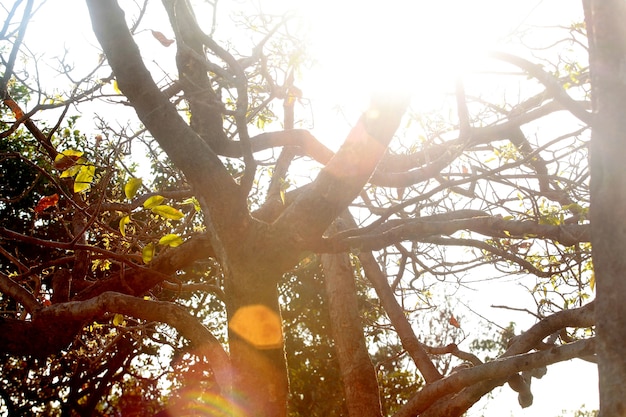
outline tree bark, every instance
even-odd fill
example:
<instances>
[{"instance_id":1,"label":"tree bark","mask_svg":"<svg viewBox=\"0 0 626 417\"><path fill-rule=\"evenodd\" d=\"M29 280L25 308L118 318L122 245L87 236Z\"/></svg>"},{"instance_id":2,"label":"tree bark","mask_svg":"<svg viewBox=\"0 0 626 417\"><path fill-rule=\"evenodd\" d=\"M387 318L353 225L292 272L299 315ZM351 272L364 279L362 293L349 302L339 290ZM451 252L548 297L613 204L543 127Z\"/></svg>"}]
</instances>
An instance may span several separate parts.
<instances>
[{"instance_id":1,"label":"tree bark","mask_svg":"<svg viewBox=\"0 0 626 417\"><path fill-rule=\"evenodd\" d=\"M324 273L326 289L328 296L332 332L335 344L335 349L340 367L348 411L351 417L378 417L382 416L379 390L376 373L368 353L358 308L357 290L354 278L354 269L351 264L348 254L340 254L336 255L326 254L322 256L322 265Z\"/></svg>"},{"instance_id":2,"label":"tree bark","mask_svg":"<svg viewBox=\"0 0 626 417\"><path fill-rule=\"evenodd\" d=\"M591 209L593 260L597 286L596 322L600 396L600 417L626 416L626 303L624 299L626 295L626 198L626 171L623 164L626 153L626 68L626 4L621 0L591 0L585 4L586 18L590 40L590 57L594 114L590 152L591 190Z\"/></svg>"},{"instance_id":3,"label":"tree bark","mask_svg":"<svg viewBox=\"0 0 626 417\"><path fill-rule=\"evenodd\" d=\"M245 410L247 416L285 417L288 386L276 285L283 273L296 264L301 253L310 242L319 240L332 221L354 200L374 170L399 124L407 104L406 98L378 97L373 100L370 109L359 121L341 148L306 191L272 224L263 223L252 218L248 210L246 190L235 182L218 157L216 149L225 140L212 124L222 117L194 115L191 127L180 116L171 102L158 88L146 67L124 19L124 14L116 0L87 0L94 31L114 72L120 89L134 107L140 119L169 157L184 173L202 207L208 234L225 278L225 300L229 319L230 353L233 370L234 401ZM186 53L198 55L203 51L201 44L212 40L201 33L191 33L178 25L186 19L187 24L193 24L193 15L186 10L176 10L172 3L166 2L177 34L178 64L185 66L190 62ZM186 99L192 101L195 111L211 110L214 103L204 102L199 91L193 91L193 85L207 86L207 78L200 67L190 72L180 67ZM278 326L267 326L278 335L278 342L270 345L259 344L241 329L263 326L267 317L278 319ZM233 324L234 319L249 311L258 311L237 324ZM213 102L215 98L210 94L206 98Z\"/></svg>"}]
</instances>

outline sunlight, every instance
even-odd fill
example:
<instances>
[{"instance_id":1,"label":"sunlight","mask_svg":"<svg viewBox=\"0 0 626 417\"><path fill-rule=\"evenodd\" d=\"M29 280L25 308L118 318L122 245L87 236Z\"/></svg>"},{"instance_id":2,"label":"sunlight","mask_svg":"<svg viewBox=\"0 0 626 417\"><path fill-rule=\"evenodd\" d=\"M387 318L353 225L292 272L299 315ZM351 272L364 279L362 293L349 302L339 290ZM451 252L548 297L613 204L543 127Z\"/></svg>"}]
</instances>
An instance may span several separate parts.
<instances>
[{"instance_id":1,"label":"sunlight","mask_svg":"<svg viewBox=\"0 0 626 417\"><path fill-rule=\"evenodd\" d=\"M352 102L366 103L371 91L409 92L418 106L428 102L433 95L452 90L457 76L470 66L475 58L494 48L502 41L496 34L502 33L502 24L515 25L520 18L511 9L495 22L487 23L495 9L504 12L501 2L486 0L469 3L456 0L433 2L407 2L396 0L387 2L335 2L331 8L330 1L318 2L313 6L309 3L301 4L301 11L311 28L311 54L319 62L313 87L316 92L322 88L326 97L332 97L340 103L347 98Z\"/></svg>"},{"instance_id":2,"label":"sunlight","mask_svg":"<svg viewBox=\"0 0 626 417\"><path fill-rule=\"evenodd\" d=\"M210 392L199 388L193 388L191 389L183 389L183 395L176 401L174 406L169 411L170 415L177 417L192 415L196 416L225 417L243 417L247 415L244 409L240 407L232 401L217 393Z\"/></svg>"},{"instance_id":3,"label":"sunlight","mask_svg":"<svg viewBox=\"0 0 626 417\"><path fill-rule=\"evenodd\" d=\"M361 146L362 143L355 144L354 135L350 135L350 131L359 133L359 128L366 133L372 132L370 130L365 130L363 122L357 123L361 115L370 102L370 98L375 93L411 95L412 103L405 120L427 120L434 111L446 122L442 130L421 128L418 122L414 122L410 128L403 125L397 130L395 142L388 148L390 153L411 153L420 146L426 150L423 158L426 161L412 164L410 168L416 173L423 166L434 171L434 178L429 184L427 181L412 183L405 187L392 182L383 185L376 177L369 180L378 190L367 185L361 195L366 195L372 189L375 200L370 211L362 201L368 203L365 196L362 200L356 200L355 206L344 205L343 210L352 210L358 218L363 212L362 219L356 219L363 222L359 226L371 223L373 219L379 218L382 206L386 210L386 207L393 207L398 218L410 217L415 223L429 222L424 213L432 207L437 210L448 209L445 204L450 200L452 208L461 206L457 201L464 202L466 197L471 199L465 208L473 207L475 203L485 207L505 208L507 213L511 212L521 217L524 215L523 203L535 197L530 191L527 199L519 198L522 209L508 209L514 205L504 197L501 204L496 188L502 186L504 179L492 187L493 198L487 196L487 192L475 197L471 197L472 194L479 194L477 191L482 185L477 183L489 175L500 181L503 178L508 182L517 175L523 178L513 183L517 188L511 186L512 192L507 197L513 196L515 191L522 190L526 192L524 184L534 183L535 177L520 169L511 173L503 173L504 169L500 170L502 162L501 142L485 142L480 144L481 148L471 149L447 165L445 169L439 168L436 164L432 164L433 159L429 156L437 154L428 148L431 144L438 145L454 136L454 139L465 136L460 134L458 117L455 109L454 95L455 83L460 75L471 74L465 78L470 106L475 96L494 104L493 107L501 106L502 120L515 112L507 110L519 108L515 100L521 93L511 88L510 95L502 99L502 105L498 103L502 89L498 88L503 83L513 82L517 84L535 82L537 81L523 74L515 68L514 77L510 77L508 72L505 77L495 71L484 71L484 68L498 69L498 63L488 59L486 53L495 50L528 56L536 52L528 48L522 50L519 48L523 41L521 40L524 30L534 25L553 24L556 22L567 25L568 13L574 12L563 10L566 8L564 0L548 2L544 0L505 2L501 0L440 0L440 1L415 0L320 0L312 3L310 0L239 0L228 5L220 2L219 11L219 26L214 38L228 47L228 50L233 53L235 60L250 55L251 45L263 34L266 27L263 27L256 34L236 27L234 24L235 18L228 20L232 16L227 13L239 8L243 10L244 16L256 16L259 12L274 16L281 16L294 9L297 16L285 28L281 28L278 34L298 39L306 33L306 48L302 48L307 56L314 60L312 66L303 65L300 73L297 74L296 86L302 90L302 100L296 100L296 127L303 128L330 149L337 150L343 144L348 143L341 151L346 153L360 146L361 149L370 149L369 155L358 154L358 158L353 158L356 162L371 161L371 166L360 172L368 175L359 175L361 184L365 183L378 162L382 153L380 142L378 151L374 146ZM67 90L66 85L75 85L73 78L77 74L84 75L96 65L100 56L100 45L94 38L88 18L60 26L58 29L50 30L48 22L66 20L67 11L52 5L52 1L44 4L28 33L27 43L34 45L37 49L26 57L31 60L36 73L45 81L42 88L50 88L46 103L60 101L55 96ZM153 144L151 134L160 130L152 128L145 137L142 132L131 135L129 132L139 125L133 107L125 105L126 98L114 95L120 92L114 92L113 82L108 84L101 90L106 95L93 102L81 103L80 107L71 108L66 117L74 117L74 113L81 114L77 126L79 127L77 130L86 134L88 138L93 138L93 134L98 134L97 138L108 132L111 133L111 141L130 144L132 138L134 144L132 151L129 144L127 153L133 156L132 161L140 161L137 166L146 167L153 162L160 167L161 161L155 156L153 159L139 155L144 149L142 144ZM230 339L231 347L243 345L254 347L256 350L283 348L289 346L291 335L299 336L302 333L303 340L308 338L316 342L324 338L295 329L299 329L300 323L288 325L293 327L286 327L290 317L283 314L284 321L276 311L269 309L263 304L249 304L236 311L227 323L224 319L217 332L221 337L229 329L231 336L238 335ZM140 250L143 247L154 247L152 242L161 242L163 236L149 230L148 226L145 228L146 232L139 232L139 223L143 217L149 216L140 213L142 203L145 209L147 205L140 202L135 196L135 193L125 193L126 200L122 196L118 201L117 192L111 192L110 201L120 205L111 207L124 207L126 212L114 212L113 209L102 216L102 221L91 221L88 232L94 236L94 239L99 239L99 236L107 236L103 247L106 247L106 253L109 251L109 233L112 236L115 231L116 242L120 242L118 246L125 250L119 257L102 258L108 262L117 262L123 256L128 265L133 265L135 257L139 263L141 258L146 265L150 259L140 255L147 253ZM143 21L134 35L134 40L139 44L143 59L152 71L152 74L160 88L171 83L180 86L182 83L174 83L181 77L175 64L175 53L186 45L178 40L169 42L168 46L159 41L153 31L162 31L164 38L174 39L176 32L167 24L168 19L159 2L151 2ZM487 305L489 300L497 300L498 305L532 305L536 300L526 291L526 287L518 286L516 289L512 289L514 282L512 278L502 279L499 275L497 280L489 273L484 273L478 268L468 269L470 272L463 276L462 287L457 282L454 291L447 289L442 290L443 297L447 301L448 295L454 292L449 298L464 299L464 294L467 294L467 305L460 303L479 317L493 315L493 306ZM184 388L180 390L180 397L176 397L176 405L179 409L172 411L172 416L192 415L230 416L243 416L247 411L237 402L241 399L236 395L220 395L216 392L207 391L207 386L212 387L212 385L203 385L197 380L197 384L190 383L192 377L175 375L175 379L168 380L164 391L173 390L174 382L180 381L185 383ZM550 370L549 376L536 384L537 391L544 390L543 404L538 401L535 408L532 409L532 414L556 415L559 411L550 408L559 405L552 404L552 399L557 397L585 400L586 403L595 406L597 402L595 389L589 392L579 392L572 390L567 385L576 384L581 389L588 389L588 381L592 381L593 386L597 385L595 379L595 366L587 364L582 366L576 364L571 369L572 374L568 374L556 367ZM255 207L262 203L256 201L265 201L265 190L270 188L267 186L271 174L275 179L281 179L280 197L284 206L287 205L282 185L291 187L288 191L300 185L300 179L303 178L307 183L319 172L322 165L315 160L313 162L298 160L286 174L276 175L278 163L276 162L278 151L262 151L254 155L258 162L259 175L264 181L259 180L259 186L249 193ZM273 68L271 84L265 85L255 80L251 85L263 93L258 96L265 94L278 97L268 108L276 111L277 121L269 125L269 122L253 126L251 123L251 133L270 133L270 135L259 138L263 139L271 136L271 132L284 128L287 123L281 124L282 118L280 112L283 111L283 100L288 102L295 96L290 94L284 94L283 82L286 77L282 75L289 72L285 68L287 64L282 65L280 68ZM381 263L389 277L396 276L393 288L399 288L398 295L404 284L401 281L409 281L407 277L403 277L404 271L409 269L403 263L402 268L394 263L396 259L410 259L403 252L409 253L416 258L422 256L421 247L416 244L414 248L400 241L395 248L384 249L386 257L389 254L386 259L381 256ZM481 415L489 417L503 414L511 408L511 404L516 405L517 394L507 388L495 392L495 400L488 398L493 409L483 414L482 410L471 410L468 415ZM222 75L223 68L216 68L215 65L236 67L230 59L223 60L217 58L220 54L210 56L211 66L207 65L209 76L220 91L229 92L229 89L234 90L229 82L231 77ZM38 228L44 215L52 218L52 210L58 210L60 204L71 197L59 191L58 194L47 194L36 201L40 202L34 207L33 212L42 216L36 224ZM507 236L501 236L493 232L494 240L486 242L484 247L496 246L503 254L517 252L527 254L528 247L525 248L522 245L531 245L529 242L515 243L507 230L500 232L506 234ZM95 174L96 167L99 171L101 167L108 167L108 163L96 165L95 163L89 165L88 178L76 177L73 191L77 194L81 192L85 195L96 196L94 190L106 189L104 188L89 187L95 179L100 179ZM521 318L518 310L497 313L497 322L516 322L518 329L528 329L535 321L535 315ZM352 164L352 160L335 158L342 163L326 163L327 159L323 161L326 168L323 174L330 173L334 175L338 172L346 177L355 177L354 172L348 169L358 164ZM290 305L293 300L294 309L305 309L301 317L314 317L317 306L311 304L296 304L306 297L294 292L296 296L283 298L289 301L284 303L285 306ZM441 249L433 258L429 254L432 247L424 251L426 263L438 256L442 261L437 266L451 264L448 260L456 261L456 254L462 252L454 249ZM98 282L103 276L119 277L120 282L125 284L125 263L120 263L121 266L118 271L111 268L108 271L96 271L93 268L84 274L91 273L95 279L89 282ZM548 122L537 128L535 142L543 143L545 137L552 137L552 130L556 131L562 128L559 123ZM482 329L473 326L471 319L464 320L455 312L454 316L442 316L442 317L452 317L456 321L456 316L463 325L463 330L468 335L463 341L469 342L469 339ZM237 133L242 140L238 145L247 144L242 133L245 130L239 128L241 125L237 125L237 131L233 128L231 116L222 119L228 125L224 131L236 138ZM177 355L179 348L175 343L164 341L166 347L160 354L160 358L164 362L174 356L174 351ZM205 6L204 14L197 13L198 21L213 14L212 4L218 4L204 0L190 0L191 3ZM184 100L199 97L185 89L184 97L181 92L171 99L181 106L177 109L188 110ZM213 299L206 305L207 316L199 314L197 315L208 323L214 311L218 311L221 319L226 313L218 309L217 304L213 304ZM441 187L448 194L442 203L427 195L431 187ZM36 122L39 123L44 117L49 117L48 125L54 125L56 118L63 109L51 110L36 115L42 118ZM210 215L215 200L215 207L218 207L221 201L230 201L230 196L220 200L211 195L201 200L208 203L206 211ZM455 178L474 178L470 188L447 186ZM416 279L411 281L409 287L411 291L416 288L412 285L425 272L430 272L430 266L424 267L424 271L418 271L418 261L411 261L416 269L412 272ZM498 118L499 113L491 119L482 116L472 117L472 126L483 126ZM210 269L212 279L217 269L213 263L205 262L209 255L203 254L202 267L205 273ZM52 277L49 285L46 280L45 287L47 289L46 302L49 304L54 300L49 294L60 294L62 292L52 287ZM54 166L58 172L52 171L51 178L58 174L62 177L65 171L69 171L69 167L64 167L59 162L63 162L63 158L54 162ZM131 21L134 12L137 12L137 4L130 2L126 4L119 2L127 9L127 19ZM91 82L97 86L101 75L108 76L111 73L107 65L98 71ZM156 223L172 217L161 215L163 219L151 219L158 226L158 231L169 230L171 223ZM102 150L96 145L91 155L97 156L101 162L105 160L103 156L109 151L109 148L102 147ZM113 326L122 328L130 325L130 320L121 323L123 320L116 319L125 317L119 314L113 315ZM129 184L132 181L127 179L129 169L119 170L119 184ZM210 111L220 112L221 105L225 103L212 97ZM226 373L227 364L216 368L215 379L221 382L221 372ZM346 255L355 256L359 246L347 246L344 248ZM138 247L140 251L127 261L127 249L132 241L132 251ZM402 295L400 300L408 306L414 302L413 295ZM155 178L153 184L157 193L162 185L160 174L159 177L149 174ZM170 139L161 138L177 138L178 136L163 133L158 140L167 144ZM131 212L134 217L132 224L138 226L132 232L123 227L127 222L131 222ZM183 138L190 139L189 142L199 143L200 136L190 133ZM223 101L227 102L228 109L237 108L234 106L232 98L224 94ZM279 53L274 55L287 55L291 46L277 47ZM478 129L470 130L469 138L478 138L480 133L486 131ZM181 166L202 169L206 164L186 164L178 163ZM572 155L585 162L587 155L580 151ZM181 180L177 186L187 195L190 192L182 184L188 184ZM308 360L302 362L310 366L310 369L319 370L315 368L317 362ZM312 358L314 353L321 358L319 363L327 359L319 354L320 351L310 349ZM70 149L71 142L67 140L59 147L59 152L67 147ZM62 294L65 298L59 298L61 301L68 301L70 295L69 288ZM547 216L537 209L539 225ZM171 172L174 172L175 175L171 175L171 178L180 178L178 171L166 171L165 179ZM309 275L294 277L308 285L311 283L305 281ZM544 148L537 147L537 153L532 155L532 162L540 152L546 152ZM213 217L206 217L209 230L212 230ZM235 359L242 348L229 350ZM17 272L29 269L15 262ZM121 236L117 236L116 227L118 217L121 217L119 228ZM194 158L191 151L184 154L187 159L181 159L187 161ZM79 3L81 10L76 9L86 16L84 2ZM99 201L105 201L108 204L109 194L103 194ZM488 152L490 157L498 151L498 158L495 157L491 161L485 157ZM414 202L419 200L416 198L412 203L409 199L416 195L426 203ZM529 39L541 39L540 43L546 42L546 37L540 37L541 34ZM494 214L496 221L505 221L501 214ZM203 150L203 153L216 159L208 148ZM243 159L247 167L256 168L249 160ZM477 255L478 261L487 260L491 262L490 258ZM264 371L271 368L263 368L264 372L257 372L258 375L274 375ZM411 206L397 206L400 202L409 201ZM199 240L196 229L188 234ZM561 204L557 208L559 214L565 211L565 207ZM230 224L224 223L222 230L231 230ZM200 177L205 180L213 180L213 176L205 175ZM267 240L263 240L264 244L276 234L267 233ZM420 136L414 133L418 129L424 130L424 135ZM531 411L520 411L515 415L524 416ZM445 276L449 270L442 268L439 275ZM206 88L199 92L206 94L211 88L206 84ZM417 329L418 334L428 336L423 329ZM530 138L535 132L527 132L525 129L523 133ZM249 394L243 389L238 394L242 397ZM106 126L94 114L101 116L103 121L113 127ZM421 297L427 291L420 293L417 287L415 294ZM263 142L257 137L250 141L252 143ZM196 133L206 132L196 128L196 125L192 125ZM230 299L225 296L222 300L217 297L215 303ZM186 121L189 121L191 112L185 112ZM390 218L392 220L387 223L393 226L392 222L399 219L394 218L395 214ZM188 281L194 285L189 286L194 292L196 281ZM195 298L189 298L191 304L195 307L196 303ZM97 334L87 336L92 343ZM219 128L220 119L216 118L217 122L211 124ZM300 52L300 43L294 46L296 52ZM537 173L537 177L543 177L535 167L532 171ZM272 55L271 49L267 46L266 55ZM250 66L249 75L258 69ZM159 106L157 110L168 109L167 105ZM303 211L302 218L307 220L308 213ZM109 50L110 56L115 56L116 50ZM578 146L578 137L570 140ZM231 291L232 285L225 285L226 291ZM127 151L118 146L120 155ZM319 378L325 385L330 379ZM454 149L448 142L443 144L447 146L447 149ZM178 234L169 233L165 236L175 236L180 238ZM464 275L466 271L454 272L454 274ZM421 314L419 311L412 311L406 314ZM473 253L470 245L465 253ZM505 161L516 159L512 157L502 158ZM512 143L510 149L516 150L516 144ZM81 251L86 252L91 249L85 246ZM216 154L221 152L219 147L214 148ZM439 119L433 119L433 125L439 123ZM184 226L195 225L191 220ZM308 387L303 388L312 392L318 392ZM69 153L74 152L77 159L79 155L75 149ZM139 169L133 175L143 172L143 168ZM224 380L230 381L231 374L228 374L228 378L222 378ZM155 110L142 113L152 115ZM388 158L393 162L402 158ZM534 234L525 234L523 240L529 240L525 238ZM421 239L410 235L407 239ZM209 375L209 367L202 369ZM211 19L204 20L210 27ZM212 147L212 136L207 136ZM443 303L432 302L433 307ZM441 236L448 236L448 232L440 233ZM165 296L174 298L169 293L163 293ZM423 247L430 243L426 238ZM399 173L403 173L404 168L398 168ZM226 220L232 219L232 216L224 216ZM110 230L110 225L115 225L112 233ZM416 310L422 306L414 303ZM40 98L33 94L33 101ZM252 104L247 108L246 111L254 108ZM324 198L332 194L329 192L323 195ZM218 236L214 238L213 243L221 238ZM237 249L237 254L242 253L243 249ZM225 251L224 260L229 261ZM355 259L353 266L356 268L358 265ZM108 100L116 104L109 106ZM105 205L99 203L98 210ZM274 384L263 384L273 388ZM119 164L124 163L121 155ZM198 180L198 184L204 185L203 181ZM205 187L198 187L193 190L204 189ZM251 245L242 246L242 248L250 248ZM446 277L443 284L449 284ZM379 352L372 349L372 355ZM185 362L178 369L184 369ZM185 350L184 355L192 355ZM0 401L0 412L2 411L2 402ZM280 132L288 135L293 132ZM371 134L372 137L378 138L378 135ZM171 144L169 149L177 148ZM561 161L555 157L556 164ZM75 247L71 244L72 254ZM561 139L554 143L563 143ZM511 197L516 205L518 201ZM514 220L515 216L506 216ZM40 269L47 267L36 265ZM319 327L328 327L323 323ZM178 359L172 359L174 365ZM561 173L554 178L561 178ZM473 108L469 111L479 112ZM188 200L181 202L184 206ZM572 172L578 172L577 169L572 169ZM149 170L145 170L146 178ZM328 207L332 208L332 200ZM485 106L481 103L480 110ZM242 90L237 90L237 96ZM488 135L480 138L490 138ZM497 204L493 202L498 197ZM65 217L59 217L62 222ZM273 227L269 222L267 227ZM545 250L547 254L551 247ZM570 251L564 254L570 256ZM170 339L173 336L165 334ZM580 384L580 381L585 381L585 384ZM350 130L350 126L357 128ZM213 164L222 168L220 164ZM567 173L569 168L563 169ZM261 356L254 356L254 360ZM298 226L304 223L301 220ZM208 381L212 384L213 378ZM340 168L333 171L336 166ZM127 288L121 287L125 292ZM80 87L84 88L85 82ZM445 112L440 110L445 107ZM41 126L46 126L42 121ZM306 151L306 146L301 147ZM283 155L288 155L291 150ZM560 155L554 150L555 155ZM190 219L194 214L189 214ZM462 259L462 254L457 258ZM432 334L437 334L431 329ZM174 404L175 400L169 399ZM246 404L242 399L241 404ZM553 19L558 15L559 19ZM291 58L285 58L285 62ZM123 74L123 70L117 73ZM495 100L487 100L485 97ZM286 145L283 149L289 149ZM118 172L117 169L110 172ZM389 170L393 174L397 172ZM569 178L565 174L563 178ZM82 207L79 203L76 207ZM245 290L251 293L247 287ZM428 297L434 297L429 293ZM449 322L453 327L457 326ZM522 92L527 93L530 89ZM100 252L105 253L103 248ZM252 112L246 114L257 114ZM239 112L228 112L238 114ZM205 115L206 113L195 113ZM281 231L288 229L277 229ZM552 268L549 272L553 274ZM458 190L465 193L458 193ZM146 223L151 226L153 223ZM198 231L202 226L197 227ZM332 242L332 239L325 239ZM285 249L286 253L290 248ZM178 279L177 275L172 276ZM155 343L161 340L154 340ZM197 119L202 120L202 116ZM68 156L68 151L64 152ZM60 185L56 185L61 190ZM223 240L225 242L231 238ZM12 310L8 314L13 314ZM417 218L421 215L422 219ZM433 149L439 149L434 146ZM330 200L321 200L323 202ZM44 304L47 307L51 305Z\"/></svg>"}]
</instances>

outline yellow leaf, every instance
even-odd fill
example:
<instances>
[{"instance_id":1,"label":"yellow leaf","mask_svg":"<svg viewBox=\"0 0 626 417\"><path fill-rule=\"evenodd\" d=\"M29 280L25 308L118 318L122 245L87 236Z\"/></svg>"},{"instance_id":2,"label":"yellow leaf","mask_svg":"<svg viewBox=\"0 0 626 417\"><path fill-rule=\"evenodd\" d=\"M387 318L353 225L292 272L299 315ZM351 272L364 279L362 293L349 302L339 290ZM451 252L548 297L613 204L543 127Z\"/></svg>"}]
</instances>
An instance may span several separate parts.
<instances>
[{"instance_id":1,"label":"yellow leaf","mask_svg":"<svg viewBox=\"0 0 626 417\"><path fill-rule=\"evenodd\" d=\"M260 304L255 304L242 307L236 311L229 323L230 329L235 333L258 349L270 349L281 348L283 341L281 318L267 306Z\"/></svg>"},{"instance_id":2,"label":"yellow leaf","mask_svg":"<svg viewBox=\"0 0 626 417\"><path fill-rule=\"evenodd\" d=\"M166 205L159 205L151 208L152 212L162 217L169 219L175 220L179 220L183 218L184 214L180 211L170 206Z\"/></svg>"},{"instance_id":3,"label":"yellow leaf","mask_svg":"<svg viewBox=\"0 0 626 417\"><path fill-rule=\"evenodd\" d=\"M589 282L591 290L593 291L595 288L595 273L592 272Z\"/></svg>"},{"instance_id":4,"label":"yellow leaf","mask_svg":"<svg viewBox=\"0 0 626 417\"><path fill-rule=\"evenodd\" d=\"M131 199L135 196L139 188L141 187L142 183L142 179L140 178L132 178L125 184L124 189L124 191L126 198L130 200Z\"/></svg>"},{"instance_id":5,"label":"yellow leaf","mask_svg":"<svg viewBox=\"0 0 626 417\"><path fill-rule=\"evenodd\" d=\"M126 236L126 225L130 223L131 220L130 215L126 215L120 219L119 226L120 234L121 232L122 236Z\"/></svg>"},{"instance_id":6,"label":"yellow leaf","mask_svg":"<svg viewBox=\"0 0 626 417\"><path fill-rule=\"evenodd\" d=\"M165 198L164 197L159 195L155 195L147 199L143 204L144 208L151 209L151 208L159 205L163 202Z\"/></svg>"},{"instance_id":7,"label":"yellow leaf","mask_svg":"<svg viewBox=\"0 0 626 417\"><path fill-rule=\"evenodd\" d=\"M314 265L317 260L317 258L315 254L311 252L307 252L301 259L299 263L298 264L298 268L307 268L313 265Z\"/></svg>"},{"instance_id":8,"label":"yellow leaf","mask_svg":"<svg viewBox=\"0 0 626 417\"><path fill-rule=\"evenodd\" d=\"M84 152L68 149L56 155L54 163L55 168L62 171L65 170L79 162Z\"/></svg>"},{"instance_id":9,"label":"yellow leaf","mask_svg":"<svg viewBox=\"0 0 626 417\"><path fill-rule=\"evenodd\" d=\"M194 210L197 212L199 212L201 211L201 207L199 201L194 197L190 197L181 202L183 203L181 204L191 204L194 206Z\"/></svg>"},{"instance_id":10,"label":"yellow leaf","mask_svg":"<svg viewBox=\"0 0 626 417\"><path fill-rule=\"evenodd\" d=\"M182 238L179 235L175 234L168 234L164 236L159 240L159 244L174 247L180 246L183 242Z\"/></svg>"},{"instance_id":11,"label":"yellow leaf","mask_svg":"<svg viewBox=\"0 0 626 417\"><path fill-rule=\"evenodd\" d=\"M154 243L150 243L144 247L142 251L142 258L144 263L146 264L150 263L154 255L155 247Z\"/></svg>"},{"instance_id":12,"label":"yellow leaf","mask_svg":"<svg viewBox=\"0 0 626 417\"><path fill-rule=\"evenodd\" d=\"M73 165L61 173L61 178L68 178L76 176L80 171L82 167L77 161L76 165ZM87 161L82 158L78 160L82 163Z\"/></svg>"},{"instance_id":13,"label":"yellow leaf","mask_svg":"<svg viewBox=\"0 0 626 417\"><path fill-rule=\"evenodd\" d=\"M123 325L124 321L124 316L121 314L115 314L113 320L113 325L118 326L119 326Z\"/></svg>"},{"instance_id":14,"label":"yellow leaf","mask_svg":"<svg viewBox=\"0 0 626 417\"><path fill-rule=\"evenodd\" d=\"M120 89L119 88L117 80L113 80L113 88L116 93L122 95L122 93Z\"/></svg>"},{"instance_id":15,"label":"yellow leaf","mask_svg":"<svg viewBox=\"0 0 626 417\"><path fill-rule=\"evenodd\" d=\"M95 166L91 164L87 164L81 166L79 171L75 178L74 187L74 192L77 193L88 190L91 186L91 183L95 175Z\"/></svg>"}]
</instances>

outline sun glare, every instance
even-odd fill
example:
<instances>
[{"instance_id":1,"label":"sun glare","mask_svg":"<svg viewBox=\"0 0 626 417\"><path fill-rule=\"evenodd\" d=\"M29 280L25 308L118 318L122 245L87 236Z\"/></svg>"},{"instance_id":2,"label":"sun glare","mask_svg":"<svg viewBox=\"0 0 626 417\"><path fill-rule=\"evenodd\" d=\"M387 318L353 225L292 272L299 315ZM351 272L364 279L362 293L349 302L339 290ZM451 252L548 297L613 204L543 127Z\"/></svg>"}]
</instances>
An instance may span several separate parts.
<instances>
[{"instance_id":1,"label":"sun glare","mask_svg":"<svg viewBox=\"0 0 626 417\"><path fill-rule=\"evenodd\" d=\"M349 99L363 103L372 91L395 91L412 94L413 100L425 99L433 94L452 90L457 76L478 56L495 47L500 40L502 19L489 25L485 21L488 16L493 16L493 9L503 9L499 2L483 0L469 3L465 1L412 2L394 0L386 2L348 1L329 3L326 8L317 1L314 6L302 4L301 9L311 28L311 54L319 62L314 83L316 91L324 90L326 96L336 97L338 101Z\"/></svg>"}]
</instances>

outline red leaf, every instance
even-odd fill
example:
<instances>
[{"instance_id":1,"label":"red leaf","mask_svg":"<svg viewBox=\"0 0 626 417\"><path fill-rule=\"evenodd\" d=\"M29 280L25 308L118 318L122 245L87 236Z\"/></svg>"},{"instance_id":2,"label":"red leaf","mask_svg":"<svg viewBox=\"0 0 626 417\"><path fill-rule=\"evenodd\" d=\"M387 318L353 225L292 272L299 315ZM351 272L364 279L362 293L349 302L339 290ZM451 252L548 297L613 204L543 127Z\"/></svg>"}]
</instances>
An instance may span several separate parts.
<instances>
[{"instance_id":1,"label":"red leaf","mask_svg":"<svg viewBox=\"0 0 626 417\"><path fill-rule=\"evenodd\" d=\"M43 212L45 210L50 207L56 206L58 204L59 198L58 194L54 194L49 196L45 196L40 199L34 210L37 213Z\"/></svg>"},{"instance_id":2,"label":"red leaf","mask_svg":"<svg viewBox=\"0 0 626 417\"><path fill-rule=\"evenodd\" d=\"M451 315L449 319L449 323L453 326L457 328L460 328L460 324L459 323L455 317Z\"/></svg>"},{"instance_id":3,"label":"red leaf","mask_svg":"<svg viewBox=\"0 0 626 417\"><path fill-rule=\"evenodd\" d=\"M157 31L151 30L152 34L163 46L168 47L173 43L176 41L169 39L162 33Z\"/></svg>"}]
</instances>

